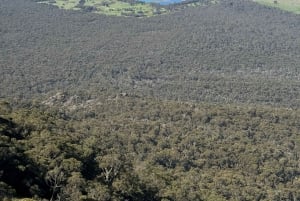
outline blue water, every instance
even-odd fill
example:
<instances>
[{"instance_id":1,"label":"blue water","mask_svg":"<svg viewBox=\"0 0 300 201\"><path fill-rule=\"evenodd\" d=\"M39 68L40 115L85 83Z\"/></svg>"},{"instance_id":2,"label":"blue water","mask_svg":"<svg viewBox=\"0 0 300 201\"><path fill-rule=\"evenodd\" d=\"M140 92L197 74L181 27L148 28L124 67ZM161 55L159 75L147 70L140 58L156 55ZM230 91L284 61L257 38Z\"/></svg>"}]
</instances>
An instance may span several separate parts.
<instances>
[{"instance_id":1,"label":"blue water","mask_svg":"<svg viewBox=\"0 0 300 201\"><path fill-rule=\"evenodd\" d=\"M142 2L151 3L155 3L163 5L167 5L172 4L183 2L185 0L141 0Z\"/></svg>"}]
</instances>

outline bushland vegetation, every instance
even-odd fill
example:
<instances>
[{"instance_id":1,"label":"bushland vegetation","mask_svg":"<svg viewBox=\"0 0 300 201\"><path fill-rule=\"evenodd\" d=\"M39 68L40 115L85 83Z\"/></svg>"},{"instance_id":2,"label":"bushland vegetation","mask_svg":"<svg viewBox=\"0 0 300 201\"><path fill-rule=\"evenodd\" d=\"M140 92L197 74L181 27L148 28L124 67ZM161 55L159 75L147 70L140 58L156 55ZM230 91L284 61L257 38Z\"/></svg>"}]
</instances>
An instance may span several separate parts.
<instances>
[{"instance_id":1,"label":"bushland vegetation","mask_svg":"<svg viewBox=\"0 0 300 201\"><path fill-rule=\"evenodd\" d=\"M0 10L1 33L0 64L0 96L4 98L9 97L17 97L24 99L41 96L56 90L67 91L90 91L91 95L96 96L100 90L125 92L145 96L153 96L165 99L193 101L203 101L224 103L255 103L298 107L300 97L299 70L300 56L300 23L299 16L246 1L222 1L221 3L205 7L189 8L171 14L142 19L110 17L72 11L60 10L54 7L38 4L30 1L2 0Z\"/></svg>"},{"instance_id":2,"label":"bushland vegetation","mask_svg":"<svg viewBox=\"0 0 300 201\"><path fill-rule=\"evenodd\" d=\"M38 105L28 104L29 109L19 108L10 108L7 103L1 105L1 156L1 183L0 190L2 199L20 196L38 199L63 200L206 200L271 200L275 201L300 199L299 145L300 139L299 111L265 106L263 107L227 104L222 105L168 101L161 101L122 94L87 100L59 93Z\"/></svg>"},{"instance_id":3,"label":"bushland vegetation","mask_svg":"<svg viewBox=\"0 0 300 201\"><path fill-rule=\"evenodd\" d=\"M43 5L27 0L0 0L0 96L1 100L0 107L0 200L12 200L25 198L35 200L79 200L83 201L148 200L167 201L196 200L291 201L300 200L299 143L300 86L299 81L300 23L299 16L248 1L222 1L218 4L201 7L193 7L178 10L169 15L161 15L150 18L125 18L59 9L50 5Z\"/></svg>"}]
</instances>

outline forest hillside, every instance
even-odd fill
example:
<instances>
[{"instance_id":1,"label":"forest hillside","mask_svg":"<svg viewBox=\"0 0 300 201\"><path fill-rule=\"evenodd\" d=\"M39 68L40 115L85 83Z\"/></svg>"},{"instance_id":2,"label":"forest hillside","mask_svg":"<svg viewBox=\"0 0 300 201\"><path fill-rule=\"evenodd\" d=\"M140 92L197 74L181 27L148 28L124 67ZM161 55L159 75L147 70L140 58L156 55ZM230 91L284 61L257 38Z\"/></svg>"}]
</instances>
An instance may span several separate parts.
<instances>
[{"instance_id":1,"label":"forest hillside","mask_svg":"<svg viewBox=\"0 0 300 201\"><path fill-rule=\"evenodd\" d=\"M11 201L141 201L296 201L300 200L300 168L299 164L300 144L300 34L300 16L292 13L245 0L221 0L216 3L203 6L188 6L177 9L175 5L170 12L149 17L109 16L84 10L65 10L52 5L38 3L33 0L0 0L0 200Z\"/></svg>"},{"instance_id":2,"label":"forest hillside","mask_svg":"<svg viewBox=\"0 0 300 201\"><path fill-rule=\"evenodd\" d=\"M74 98L60 94L40 105L32 105L27 109L6 109L8 104L2 104L2 111L7 111L1 118L1 180L1 195L8 198L17 196L53 199L94 201L105 200L209 200L213 201L222 200L271 200L275 201L300 199L299 160L300 126L298 109L293 111L288 109L245 105L218 105L201 103L197 104L183 102L163 101L127 96L104 96L98 99L74 103Z\"/></svg>"},{"instance_id":3,"label":"forest hillside","mask_svg":"<svg viewBox=\"0 0 300 201\"><path fill-rule=\"evenodd\" d=\"M253 103L277 105L288 107L298 107L300 96L299 82L300 44L300 16L268 7L249 1L222 1L221 3L208 6L187 8L171 14L147 18L134 18L112 17L88 13L58 9L50 5L40 4L27 0L1 0L0 15L1 30L0 67L0 97L27 99L47 94L55 94L57 90L79 94L83 91L89 91L91 96L96 96L101 91L115 91L166 99L192 101L203 101L225 103Z\"/></svg>"}]
</instances>

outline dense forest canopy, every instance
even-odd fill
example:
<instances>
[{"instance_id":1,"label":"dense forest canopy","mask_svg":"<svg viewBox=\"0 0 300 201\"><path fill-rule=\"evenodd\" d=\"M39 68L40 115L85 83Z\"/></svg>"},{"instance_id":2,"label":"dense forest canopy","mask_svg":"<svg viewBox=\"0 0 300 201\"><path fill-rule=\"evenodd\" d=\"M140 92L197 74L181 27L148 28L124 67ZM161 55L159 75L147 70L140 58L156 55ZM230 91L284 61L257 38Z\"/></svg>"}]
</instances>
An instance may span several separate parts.
<instances>
[{"instance_id":1,"label":"dense forest canopy","mask_svg":"<svg viewBox=\"0 0 300 201\"><path fill-rule=\"evenodd\" d=\"M38 4L30 1L2 0L0 9L1 35L1 53L0 97L12 97L29 98L57 90L72 91L76 92L87 89L95 96L99 90L115 90L142 95L153 96L171 99L223 102L246 102L282 105L290 107L298 107L300 96L299 84L300 38L299 32L300 26L299 16L246 1L223 1L219 4L203 7L188 8L169 15L163 15L144 19L112 17L74 11L60 10L51 6Z\"/></svg>"},{"instance_id":2,"label":"dense forest canopy","mask_svg":"<svg viewBox=\"0 0 300 201\"><path fill-rule=\"evenodd\" d=\"M91 201L108 200L214 200L259 200L263 201L299 200L300 176L299 166L300 138L299 111L269 107L261 107L246 105L231 105L195 104L186 102L162 101L121 95L113 97L105 94L101 97L87 101L79 100L66 94L59 93L39 105L31 105L29 109L12 109L3 103L0 111L7 111L0 118L2 183L0 189L11 189L1 196L34 196L46 198L59 198L63 200L87 200ZM20 178L11 180L12 175Z\"/></svg>"},{"instance_id":3,"label":"dense forest canopy","mask_svg":"<svg viewBox=\"0 0 300 201\"><path fill-rule=\"evenodd\" d=\"M37 200L90 201L146 200L153 201L237 201L291 201L300 200L300 169L299 165L300 143L300 55L300 16L245 0L223 0L216 4L180 9L172 8L172 12L147 18L131 18L101 15L82 10L81 11L60 9L52 5L37 3L31 0L0 0L0 200Z\"/></svg>"}]
</instances>

